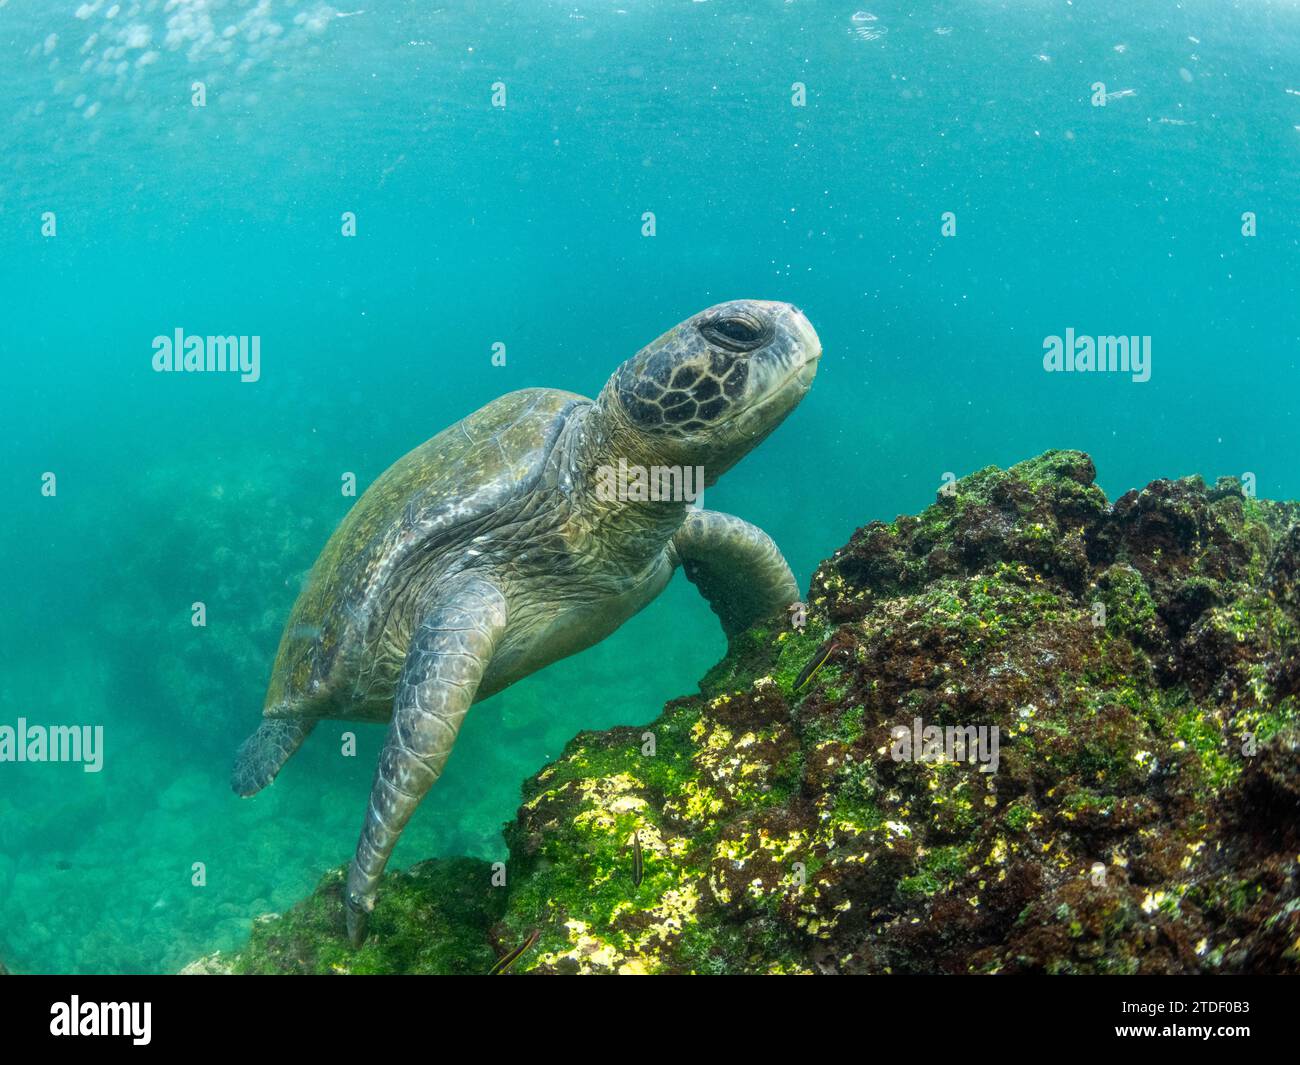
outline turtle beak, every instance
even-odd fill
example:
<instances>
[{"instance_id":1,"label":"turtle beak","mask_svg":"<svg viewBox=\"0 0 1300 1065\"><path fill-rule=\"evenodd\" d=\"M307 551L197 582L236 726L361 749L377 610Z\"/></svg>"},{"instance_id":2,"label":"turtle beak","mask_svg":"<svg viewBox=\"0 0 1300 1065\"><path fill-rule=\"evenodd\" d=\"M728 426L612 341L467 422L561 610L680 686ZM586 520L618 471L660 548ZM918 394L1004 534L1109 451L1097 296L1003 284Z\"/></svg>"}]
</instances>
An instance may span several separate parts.
<instances>
[{"instance_id":1,"label":"turtle beak","mask_svg":"<svg viewBox=\"0 0 1300 1065\"><path fill-rule=\"evenodd\" d=\"M821 355L820 350L805 360L798 372L797 380L805 393L809 390L815 377Z\"/></svg>"},{"instance_id":2,"label":"turtle beak","mask_svg":"<svg viewBox=\"0 0 1300 1065\"><path fill-rule=\"evenodd\" d=\"M822 347L819 337L809 321L800 309L792 305L787 305L792 328L798 338L798 348L803 357L803 361L797 372L797 380L805 392L809 389L815 376L822 351Z\"/></svg>"}]
</instances>

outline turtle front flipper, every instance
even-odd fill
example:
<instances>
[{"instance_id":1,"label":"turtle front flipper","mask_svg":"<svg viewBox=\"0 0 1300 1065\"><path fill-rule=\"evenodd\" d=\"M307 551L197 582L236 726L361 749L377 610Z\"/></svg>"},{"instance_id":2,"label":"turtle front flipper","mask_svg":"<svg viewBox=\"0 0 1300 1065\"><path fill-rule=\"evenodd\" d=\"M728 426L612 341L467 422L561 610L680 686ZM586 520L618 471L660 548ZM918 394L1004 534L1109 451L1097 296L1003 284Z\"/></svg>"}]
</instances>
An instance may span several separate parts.
<instances>
[{"instance_id":1,"label":"turtle front flipper","mask_svg":"<svg viewBox=\"0 0 1300 1065\"><path fill-rule=\"evenodd\" d=\"M507 623L507 600L493 583L480 577L467 577L450 588L442 589L414 632L396 691L394 713L376 772L367 813L348 878L345 900L348 937L355 947L364 940L368 916L373 907L378 882L400 834L422 798L438 778Z\"/></svg>"},{"instance_id":2,"label":"turtle front flipper","mask_svg":"<svg viewBox=\"0 0 1300 1065\"><path fill-rule=\"evenodd\" d=\"M720 619L729 640L757 621L785 608L799 600L799 589L791 570L774 541L759 528L734 516L715 511L691 510L671 541L688 579L696 585Z\"/></svg>"}]
</instances>

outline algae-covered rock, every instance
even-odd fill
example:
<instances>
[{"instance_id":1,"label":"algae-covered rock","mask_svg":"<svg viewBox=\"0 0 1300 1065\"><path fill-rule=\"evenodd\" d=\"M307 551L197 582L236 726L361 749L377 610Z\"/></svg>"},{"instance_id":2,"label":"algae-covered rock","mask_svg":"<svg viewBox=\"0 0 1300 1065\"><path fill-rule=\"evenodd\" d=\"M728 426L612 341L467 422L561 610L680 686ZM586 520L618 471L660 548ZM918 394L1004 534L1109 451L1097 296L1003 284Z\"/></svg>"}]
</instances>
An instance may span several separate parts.
<instances>
[{"instance_id":1,"label":"algae-covered rock","mask_svg":"<svg viewBox=\"0 0 1300 1065\"><path fill-rule=\"evenodd\" d=\"M183 976L206 975L232 975L233 969L230 958L222 952L218 951L192 961L183 967L178 974Z\"/></svg>"},{"instance_id":2,"label":"algae-covered rock","mask_svg":"<svg viewBox=\"0 0 1300 1065\"><path fill-rule=\"evenodd\" d=\"M385 877L385 892L372 915L370 936L358 951L348 946L343 920L342 894L346 869L328 872L314 893L284 915L266 915L255 923L248 946L233 956L221 960L227 970L236 974L380 974L384 973L457 974L487 973L497 958L489 942L488 929L503 913L505 890L492 887L492 868L484 861L466 858L433 859Z\"/></svg>"},{"instance_id":3,"label":"algae-covered rock","mask_svg":"<svg viewBox=\"0 0 1300 1065\"><path fill-rule=\"evenodd\" d=\"M778 616L738 637L695 696L672 701L652 724L577 735L559 759L527 782L516 820L507 827L509 887L491 889L484 873L444 860L388 877L367 946L353 954L343 941L338 871L297 911L255 932L235 971L483 971L515 945L529 943L513 973L1133 973L1300 972L1300 507L1250 499L1234 481L1161 480L1108 504L1087 455L1059 450L1009 469L984 469L950 487L921 515L865 525L813 575L803 629Z\"/></svg>"}]
</instances>

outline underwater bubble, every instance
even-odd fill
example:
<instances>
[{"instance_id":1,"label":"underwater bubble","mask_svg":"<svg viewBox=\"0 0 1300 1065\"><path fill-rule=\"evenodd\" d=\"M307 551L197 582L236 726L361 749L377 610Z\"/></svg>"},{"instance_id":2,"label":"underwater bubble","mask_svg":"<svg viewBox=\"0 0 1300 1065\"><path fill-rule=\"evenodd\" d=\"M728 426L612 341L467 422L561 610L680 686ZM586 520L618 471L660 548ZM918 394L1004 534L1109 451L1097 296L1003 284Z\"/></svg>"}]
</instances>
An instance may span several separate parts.
<instances>
[{"instance_id":1,"label":"underwater bubble","mask_svg":"<svg viewBox=\"0 0 1300 1065\"><path fill-rule=\"evenodd\" d=\"M131 49L143 49L150 43L152 36L152 30L148 25L141 23L135 23L128 27L125 32L124 47Z\"/></svg>"},{"instance_id":2,"label":"underwater bubble","mask_svg":"<svg viewBox=\"0 0 1300 1065\"><path fill-rule=\"evenodd\" d=\"M888 32L887 28L877 25L878 21L877 15L864 11L859 11L851 16L852 30L861 40L877 40Z\"/></svg>"}]
</instances>

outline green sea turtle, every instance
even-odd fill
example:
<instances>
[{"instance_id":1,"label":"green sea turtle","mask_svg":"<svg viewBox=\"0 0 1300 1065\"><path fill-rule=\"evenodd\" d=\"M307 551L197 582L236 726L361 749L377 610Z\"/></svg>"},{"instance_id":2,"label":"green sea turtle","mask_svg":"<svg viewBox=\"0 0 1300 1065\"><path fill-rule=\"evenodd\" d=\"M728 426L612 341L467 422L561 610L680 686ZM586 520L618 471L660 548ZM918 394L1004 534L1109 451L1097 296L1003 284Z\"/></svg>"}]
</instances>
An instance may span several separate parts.
<instances>
[{"instance_id":1,"label":"green sea turtle","mask_svg":"<svg viewBox=\"0 0 1300 1065\"><path fill-rule=\"evenodd\" d=\"M798 587L779 549L763 531L738 518L636 487L671 484L664 471L702 470L708 486L774 430L808 392L822 350L806 316L788 303L745 300L716 305L676 326L619 367L594 401L556 389L525 389L496 399L398 460L365 492L329 540L309 576L283 632L259 728L240 748L231 780L235 791L246 797L265 787L322 718L390 722L345 893L349 938L360 944L383 869L406 822L441 772L469 707L545 666L601 640L659 595L679 565L709 601L729 637L799 599ZM633 471L628 492L611 491L611 473Z\"/></svg>"}]
</instances>

